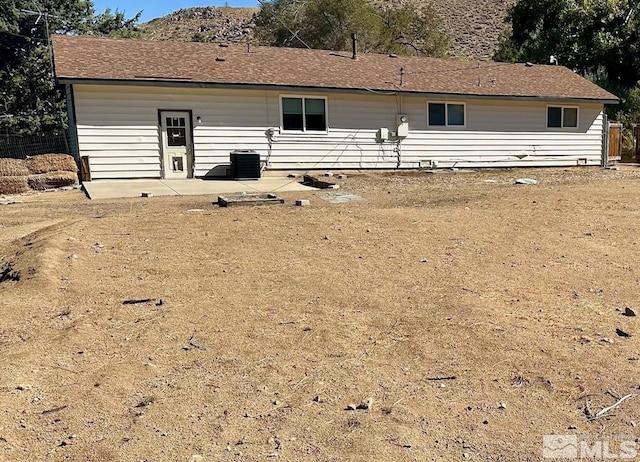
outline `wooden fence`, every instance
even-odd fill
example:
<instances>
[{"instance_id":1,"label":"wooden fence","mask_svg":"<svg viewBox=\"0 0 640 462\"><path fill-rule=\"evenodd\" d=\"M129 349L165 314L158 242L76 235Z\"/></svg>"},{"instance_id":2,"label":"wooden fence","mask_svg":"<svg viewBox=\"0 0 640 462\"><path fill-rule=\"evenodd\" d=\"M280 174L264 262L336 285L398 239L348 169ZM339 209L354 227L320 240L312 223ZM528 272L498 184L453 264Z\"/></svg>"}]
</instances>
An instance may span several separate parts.
<instances>
[{"instance_id":1,"label":"wooden fence","mask_svg":"<svg viewBox=\"0 0 640 462\"><path fill-rule=\"evenodd\" d=\"M609 124L608 161L620 161L622 157L622 124L613 122Z\"/></svg>"}]
</instances>

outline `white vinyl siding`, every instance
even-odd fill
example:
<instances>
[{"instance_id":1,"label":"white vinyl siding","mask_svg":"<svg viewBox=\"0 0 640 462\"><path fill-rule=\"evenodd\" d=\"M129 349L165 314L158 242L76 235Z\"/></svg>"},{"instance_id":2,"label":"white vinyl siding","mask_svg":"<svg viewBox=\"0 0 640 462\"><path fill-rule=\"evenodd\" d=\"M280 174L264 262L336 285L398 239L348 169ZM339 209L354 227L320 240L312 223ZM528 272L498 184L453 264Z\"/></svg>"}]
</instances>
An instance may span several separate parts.
<instances>
[{"instance_id":1,"label":"white vinyl siding","mask_svg":"<svg viewBox=\"0 0 640 462\"><path fill-rule=\"evenodd\" d=\"M603 104L579 104L578 127L571 130L552 130L547 128L547 106L551 103L517 100L462 99L450 102L465 105L465 128L455 130L445 127L427 127L427 107L424 97L401 97L373 94L324 93L328 128L325 132L292 133L281 130L281 91L123 86L74 85L80 154L90 156L92 178L159 178L161 174L158 110L192 110L194 120L195 175L200 177L225 175L229 162L229 153L236 149L254 149L272 169L417 168L422 161L435 160L442 166L474 167L507 166L565 166L585 163L598 166L601 156ZM376 142L376 134L381 127L396 132L398 112L408 115L411 131L400 143L394 141ZM303 96L318 97L314 93Z\"/></svg>"}]
</instances>

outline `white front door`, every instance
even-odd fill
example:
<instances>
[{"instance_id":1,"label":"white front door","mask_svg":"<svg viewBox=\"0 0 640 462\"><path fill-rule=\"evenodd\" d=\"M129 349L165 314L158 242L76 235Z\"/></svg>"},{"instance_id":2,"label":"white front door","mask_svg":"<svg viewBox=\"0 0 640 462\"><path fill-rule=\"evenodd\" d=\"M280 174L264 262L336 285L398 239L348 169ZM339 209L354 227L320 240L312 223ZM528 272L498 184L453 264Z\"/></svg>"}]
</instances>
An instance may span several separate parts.
<instances>
[{"instance_id":1,"label":"white front door","mask_svg":"<svg viewBox=\"0 0 640 462\"><path fill-rule=\"evenodd\" d=\"M181 111L162 111L161 116L163 164L163 178L168 179L174 179L193 178L194 174L194 163L190 113Z\"/></svg>"}]
</instances>

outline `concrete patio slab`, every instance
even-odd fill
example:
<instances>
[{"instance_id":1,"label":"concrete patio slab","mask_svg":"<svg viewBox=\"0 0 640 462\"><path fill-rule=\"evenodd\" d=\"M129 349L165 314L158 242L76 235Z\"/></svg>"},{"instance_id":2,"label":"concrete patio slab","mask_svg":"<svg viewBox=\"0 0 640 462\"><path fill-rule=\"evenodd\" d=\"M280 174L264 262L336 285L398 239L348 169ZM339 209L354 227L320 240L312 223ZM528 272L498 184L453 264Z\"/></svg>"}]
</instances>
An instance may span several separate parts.
<instances>
[{"instance_id":1,"label":"concrete patio slab","mask_svg":"<svg viewBox=\"0 0 640 462\"><path fill-rule=\"evenodd\" d=\"M301 178L271 177L266 177L258 180L241 181L192 179L180 180L99 180L83 183L83 187L90 199L108 199L134 197L141 197L141 193L145 192L157 196L198 195L216 195L224 193L238 193L242 192L253 193L272 193L296 191L311 191L316 189L300 184Z\"/></svg>"}]
</instances>

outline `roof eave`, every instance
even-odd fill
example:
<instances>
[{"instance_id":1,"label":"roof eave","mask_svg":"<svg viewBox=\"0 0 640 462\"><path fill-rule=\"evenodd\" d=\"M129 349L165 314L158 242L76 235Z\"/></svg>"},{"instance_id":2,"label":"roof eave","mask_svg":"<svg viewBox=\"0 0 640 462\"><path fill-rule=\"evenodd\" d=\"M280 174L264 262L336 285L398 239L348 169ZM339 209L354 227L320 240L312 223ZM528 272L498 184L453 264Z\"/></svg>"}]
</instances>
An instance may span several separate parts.
<instances>
[{"instance_id":1,"label":"roof eave","mask_svg":"<svg viewBox=\"0 0 640 462\"><path fill-rule=\"evenodd\" d=\"M420 91L396 89L385 89L333 87L323 87L299 85L246 83L211 82L204 82L182 79L161 80L157 79L111 79L91 78L57 77L58 84L65 85L83 84L92 85L124 85L174 87L248 89L288 91L302 91L353 93L371 93L381 95L407 95L437 97L452 97L462 99L494 99L507 100L548 101L583 103L593 103L609 105L616 105L621 102L618 98L563 97L506 94L500 95L475 94L471 93L447 93L427 91Z\"/></svg>"}]
</instances>

